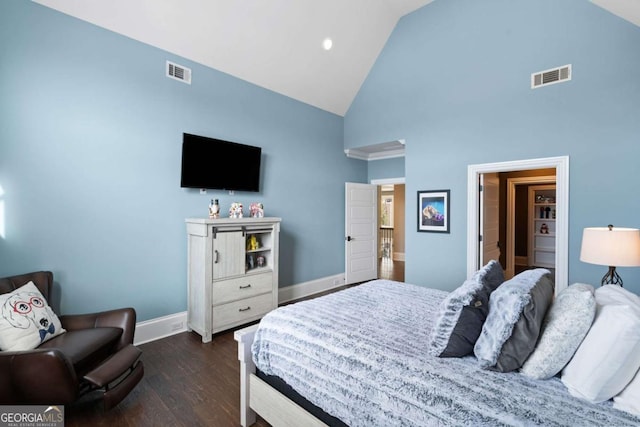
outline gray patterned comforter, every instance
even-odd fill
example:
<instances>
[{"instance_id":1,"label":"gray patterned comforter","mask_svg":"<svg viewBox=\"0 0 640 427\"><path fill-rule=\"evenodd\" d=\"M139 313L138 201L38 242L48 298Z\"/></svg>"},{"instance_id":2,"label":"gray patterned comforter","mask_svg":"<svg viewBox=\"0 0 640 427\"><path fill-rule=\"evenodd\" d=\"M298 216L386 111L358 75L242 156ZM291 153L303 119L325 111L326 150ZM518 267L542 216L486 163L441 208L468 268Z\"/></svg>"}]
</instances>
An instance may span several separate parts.
<instances>
[{"instance_id":1,"label":"gray patterned comforter","mask_svg":"<svg viewBox=\"0 0 640 427\"><path fill-rule=\"evenodd\" d=\"M480 369L474 357L439 359L429 355L428 346L432 320L446 292L398 282L378 280L318 298L278 308L262 318L252 348L254 363L264 373L278 376L317 406L351 426L498 426L502 425L525 426L534 425L557 426L615 426L640 425L640 419L612 408L611 401L595 405L572 397L558 378L547 380L532 380L516 372L502 373Z\"/></svg>"}]
</instances>

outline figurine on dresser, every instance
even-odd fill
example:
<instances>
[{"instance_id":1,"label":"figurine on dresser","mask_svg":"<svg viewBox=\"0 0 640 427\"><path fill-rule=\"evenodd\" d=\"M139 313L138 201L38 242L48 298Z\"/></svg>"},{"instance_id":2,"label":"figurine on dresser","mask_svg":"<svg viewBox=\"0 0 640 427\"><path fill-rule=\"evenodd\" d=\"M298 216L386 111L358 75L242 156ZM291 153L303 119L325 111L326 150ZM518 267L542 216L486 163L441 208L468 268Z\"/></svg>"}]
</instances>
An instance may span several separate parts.
<instances>
[{"instance_id":1,"label":"figurine on dresser","mask_svg":"<svg viewBox=\"0 0 640 427\"><path fill-rule=\"evenodd\" d=\"M229 211L229 218L243 218L243 207L242 203L241 203L236 202L232 203L230 208Z\"/></svg>"},{"instance_id":2,"label":"figurine on dresser","mask_svg":"<svg viewBox=\"0 0 640 427\"><path fill-rule=\"evenodd\" d=\"M212 200L214 199L212 199L209 206L209 218L211 219L215 219L219 218L220 207L219 204L218 199Z\"/></svg>"},{"instance_id":3,"label":"figurine on dresser","mask_svg":"<svg viewBox=\"0 0 640 427\"><path fill-rule=\"evenodd\" d=\"M250 216L253 218L263 218L264 216L264 208L262 203L251 203L250 206Z\"/></svg>"}]
</instances>

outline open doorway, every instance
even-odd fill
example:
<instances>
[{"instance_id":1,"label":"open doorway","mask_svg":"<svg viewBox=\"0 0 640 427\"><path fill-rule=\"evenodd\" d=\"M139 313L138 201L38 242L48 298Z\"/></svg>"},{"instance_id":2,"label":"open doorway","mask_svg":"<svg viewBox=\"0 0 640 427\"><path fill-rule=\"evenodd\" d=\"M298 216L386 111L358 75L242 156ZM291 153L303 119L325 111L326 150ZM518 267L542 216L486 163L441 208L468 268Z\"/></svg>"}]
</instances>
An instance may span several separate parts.
<instances>
[{"instance_id":1,"label":"open doorway","mask_svg":"<svg viewBox=\"0 0 640 427\"><path fill-rule=\"evenodd\" d=\"M539 268L547 268L555 278L556 192L556 168L516 171L484 173L479 175L480 185L480 256L479 265L484 265L490 260L498 260L503 268L506 281L524 270Z\"/></svg>"},{"instance_id":2,"label":"open doorway","mask_svg":"<svg viewBox=\"0 0 640 427\"><path fill-rule=\"evenodd\" d=\"M556 195L556 169L537 169L533 170L501 173L501 181L504 189L502 194L506 196L501 204L501 239L506 249L505 256L500 259L501 264L505 267L505 277L509 279L523 270L539 267L547 268L555 273Z\"/></svg>"},{"instance_id":3,"label":"open doorway","mask_svg":"<svg viewBox=\"0 0 640 427\"><path fill-rule=\"evenodd\" d=\"M377 184L379 209L378 226L378 278L404 282L405 261L405 186L403 181L395 180L382 180L371 182Z\"/></svg>"},{"instance_id":4,"label":"open doorway","mask_svg":"<svg viewBox=\"0 0 640 427\"><path fill-rule=\"evenodd\" d=\"M467 276L470 277L480 268L481 254L482 249L480 245L484 224L481 220L482 205L480 194L480 178L483 174L504 173L542 169L550 169L554 170L555 184L554 210L555 208L553 253L556 293L568 286L568 223L569 201L568 193L569 183L569 165L567 156L557 157L473 165L468 166L467 241ZM547 213L545 208L544 215Z\"/></svg>"}]
</instances>

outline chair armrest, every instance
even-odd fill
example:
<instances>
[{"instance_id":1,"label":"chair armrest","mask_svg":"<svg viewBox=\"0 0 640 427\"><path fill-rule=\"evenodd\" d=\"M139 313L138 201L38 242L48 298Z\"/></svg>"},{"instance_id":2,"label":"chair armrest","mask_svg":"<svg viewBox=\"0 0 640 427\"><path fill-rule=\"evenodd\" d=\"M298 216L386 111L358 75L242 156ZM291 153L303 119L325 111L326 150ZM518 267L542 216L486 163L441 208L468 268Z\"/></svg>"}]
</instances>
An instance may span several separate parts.
<instances>
[{"instance_id":1,"label":"chair armrest","mask_svg":"<svg viewBox=\"0 0 640 427\"><path fill-rule=\"evenodd\" d=\"M65 315L60 317L62 327L68 330L73 330L94 328L103 327L114 327L121 328L123 332L118 344L118 350L128 345L133 343L136 321L136 313L134 308L123 308L96 313L72 315Z\"/></svg>"},{"instance_id":2,"label":"chair armrest","mask_svg":"<svg viewBox=\"0 0 640 427\"><path fill-rule=\"evenodd\" d=\"M17 352L0 352L0 371L2 375L0 382L0 404L65 404L73 402L78 395L79 387L76 374L70 361L59 349L36 349L31 351Z\"/></svg>"}]
</instances>

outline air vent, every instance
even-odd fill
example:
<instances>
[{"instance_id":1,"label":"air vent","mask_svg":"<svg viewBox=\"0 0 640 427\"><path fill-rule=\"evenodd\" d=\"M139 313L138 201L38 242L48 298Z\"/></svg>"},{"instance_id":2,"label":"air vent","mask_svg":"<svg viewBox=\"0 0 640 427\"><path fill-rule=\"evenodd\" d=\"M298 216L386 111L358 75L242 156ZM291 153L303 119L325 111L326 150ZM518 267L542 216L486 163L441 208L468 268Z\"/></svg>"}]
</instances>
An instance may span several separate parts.
<instances>
[{"instance_id":1,"label":"air vent","mask_svg":"<svg viewBox=\"0 0 640 427\"><path fill-rule=\"evenodd\" d=\"M191 69L185 67L168 61L166 63L166 76L173 79L181 81L188 84L191 84Z\"/></svg>"},{"instance_id":2,"label":"air vent","mask_svg":"<svg viewBox=\"0 0 640 427\"><path fill-rule=\"evenodd\" d=\"M531 74L531 89L540 87L571 80L571 64L535 73Z\"/></svg>"}]
</instances>

